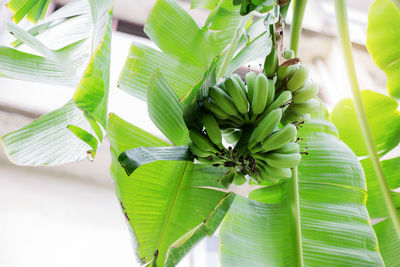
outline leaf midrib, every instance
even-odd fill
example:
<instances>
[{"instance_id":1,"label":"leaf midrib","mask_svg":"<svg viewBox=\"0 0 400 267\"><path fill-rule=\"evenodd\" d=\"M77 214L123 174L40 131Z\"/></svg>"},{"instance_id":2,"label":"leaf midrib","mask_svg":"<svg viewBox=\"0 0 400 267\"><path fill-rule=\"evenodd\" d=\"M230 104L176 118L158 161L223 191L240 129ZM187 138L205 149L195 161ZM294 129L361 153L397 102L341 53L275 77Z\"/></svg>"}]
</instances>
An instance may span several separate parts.
<instances>
[{"instance_id":1,"label":"leaf midrib","mask_svg":"<svg viewBox=\"0 0 400 267\"><path fill-rule=\"evenodd\" d=\"M175 206L181 187L189 162L185 162L185 164L181 173L175 192L173 196L169 202L170 203L166 214L166 218L164 219L164 223L156 246L156 250L155 251L159 250L160 245L164 237L166 230L168 227L172 212Z\"/></svg>"}]
</instances>

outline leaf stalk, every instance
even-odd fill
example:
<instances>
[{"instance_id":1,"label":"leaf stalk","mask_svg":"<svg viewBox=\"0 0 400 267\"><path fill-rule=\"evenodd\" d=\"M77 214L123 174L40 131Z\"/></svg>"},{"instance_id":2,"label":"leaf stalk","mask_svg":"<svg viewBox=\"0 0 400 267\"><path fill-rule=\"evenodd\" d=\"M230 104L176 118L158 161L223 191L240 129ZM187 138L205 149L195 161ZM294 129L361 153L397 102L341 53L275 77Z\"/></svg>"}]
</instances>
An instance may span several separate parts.
<instances>
[{"instance_id":1,"label":"leaf stalk","mask_svg":"<svg viewBox=\"0 0 400 267\"><path fill-rule=\"evenodd\" d=\"M373 167L375 173L384 199L389 217L399 238L400 238L400 220L393 202L390 189L387 184L379 159L375 144L370 128L367 117L358 83L353 59L351 43L349 32L346 4L346 0L335 0L335 7L338 30L344 58L350 82L352 94L357 115L363 136Z\"/></svg>"}]
</instances>

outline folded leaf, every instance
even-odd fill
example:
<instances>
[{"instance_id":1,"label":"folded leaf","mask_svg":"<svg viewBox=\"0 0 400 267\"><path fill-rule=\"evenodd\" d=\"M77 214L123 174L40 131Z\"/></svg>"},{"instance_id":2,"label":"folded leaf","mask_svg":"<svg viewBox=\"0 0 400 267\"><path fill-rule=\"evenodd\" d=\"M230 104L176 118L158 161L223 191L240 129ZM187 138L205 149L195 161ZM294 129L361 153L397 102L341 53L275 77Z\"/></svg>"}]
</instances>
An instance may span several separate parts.
<instances>
[{"instance_id":1,"label":"folded leaf","mask_svg":"<svg viewBox=\"0 0 400 267\"><path fill-rule=\"evenodd\" d=\"M131 175L136 169L142 165L157 161L193 161L194 157L192 155L188 146L173 146L171 147L140 147L128 150L124 152L119 155L118 160L128 175Z\"/></svg>"},{"instance_id":2,"label":"folded leaf","mask_svg":"<svg viewBox=\"0 0 400 267\"><path fill-rule=\"evenodd\" d=\"M44 17L48 6L50 2L50 0L11 0L7 5L8 8L14 13L13 20L17 23L19 23L27 14L27 18L31 21L35 23Z\"/></svg>"}]
</instances>

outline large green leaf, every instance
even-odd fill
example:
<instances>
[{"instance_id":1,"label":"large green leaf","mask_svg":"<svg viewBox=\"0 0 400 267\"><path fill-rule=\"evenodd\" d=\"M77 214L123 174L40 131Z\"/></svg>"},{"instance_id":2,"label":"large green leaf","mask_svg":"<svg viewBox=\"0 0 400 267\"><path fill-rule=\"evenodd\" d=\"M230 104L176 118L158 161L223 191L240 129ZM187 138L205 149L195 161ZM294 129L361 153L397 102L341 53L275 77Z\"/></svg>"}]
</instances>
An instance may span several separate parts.
<instances>
[{"instance_id":1,"label":"large green leaf","mask_svg":"<svg viewBox=\"0 0 400 267\"><path fill-rule=\"evenodd\" d=\"M127 217L133 233L138 258L142 263L151 262L162 266L166 259L169 247L184 235L190 232L196 232L195 228L199 226L214 210L227 194L221 190L221 186L217 181L218 177L226 171L224 168L216 168L205 165L194 164L190 162L174 161L157 161L142 166L135 170L131 176L127 176L117 159L122 152L136 147L167 146L165 142L111 114L108 122L107 131L111 145L112 161L111 171L116 187L117 194ZM172 256L171 260L181 257L185 251L186 244L179 253Z\"/></svg>"},{"instance_id":2,"label":"large green leaf","mask_svg":"<svg viewBox=\"0 0 400 267\"><path fill-rule=\"evenodd\" d=\"M119 79L119 87L138 98L145 99L148 82L153 72L158 69L179 98L183 97L199 79L213 59L218 55L229 45L238 29L242 19L237 12L232 12L238 8L233 6L230 1L224 0L218 8L218 14L209 19L207 27L200 28L184 9L172 0L158 0L151 12L145 27L145 31L149 36L162 51L157 50L134 42Z\"/></svg>"},{"instance_id":3,"label":"large green leaf","mask_svg":"<svg viewBox=\"0 0 400 267\"><path fill-rule=\"evenodd\" d=\"M183 118L183 105L179 101L178 97L168 84L160 72L156 71L153 75L150 81L147 93L148 112L150 117L154 123L169 140L171 140L173 144L178 145L188 144L189 140L188 131Z\"/></svg>"},{"instance_id":4,"label":"large green leaf","mask_svg":"<svg viewBox=\"0 0 400 267\"><path fill-rule=\"evenodd\" d=\"M72 162L85 158L86 152L92 148L83 142L68 129L67 125L72 124L88 131L91 131L90 125L84 116L83 112L77 108L72 100L60 108L43 116L20 129L3 136L1 139L6 153L12 162L19 165L28 165L32 166L45 165L58 165L68 162Z\"/></svg>"},{"instance_id":5,"label":"large green leaf","mask_svg":"<svg viewBox=\"0 0 400 267\"><path fill-rule=\"evenodd\" d=\"M93 37L82 40L57 50L53 50L37 39L30 33L25 31L14 25L9 25L15 37L43 55L43 57L18 51L10 48L0 47L0 71L7 77L27 80L59 83L63 81L62 85L76 86L80 78L80 83L74 97L74 103L70 102L65 106L41 118L21 129L4 136L3 141L7 153L11 160L17 164L26 165L54 165L61 164L82 159L87 150L94 157L98 143L102 138L102 131L97 124L98 121L105 130L106 124L108 91L109 83L109 74L111 23L112 16L111 9L111 0L90 1L92 19L94 30ZM89 40L93 41L94 50L89 59L88 50ZM85 15L81 5L77 5L79 12ZM101 41L95 42L99 35L100 30ZM87 68L82 78L83 67ZM80 108L84 112L78 112L76 108ZM49 122L54 119L54 124ZM59 114L59 118L53 117ZM50 137L53 132L54 138ZM68 143L72 144L69 149ZM90 58L89 65L86 64ZM35 148L38 152L33 152Z\"/></svg>"},{"instance_id":6,"label":"large green leaf","mask_svg":"<svg viewBox=\"0 0 400 267\"><path fill-rule=\"evenodd\" d=\"M223 266L384 266L378 250L376 237L370 224L367 210L365 206L366 196L366 188L361 166L353 152L335 136L322 130L326 127L315 120L307 121L300 133L302 139L301 148L308 147L308 154L303 159L298 169L297 193L292 182L275 185L275 189L259 189L251 193L250 197L266 203L262 203L242 198L236 199L223 222L221 229L221 258ZM299 206L299 212L295 211L295 206ZM298 235L299 241L295 240Z\"/></svg>"},{"instance_id":7,"label":"large green leaf","mask_svg":"<svg viewBox=\"0 0 400 267\"><path fill-rule=\"evenodd\" d=\"M44 18L48 6L50 2L50 0L11 0L7 5L8 8L14 13L13 20L17 23L19 23L27 14L27 19L35 23L39 20Z\"/></svg>"},{"instance_id":8,"label":"large green leaf","mask_svg":"<svg viewBox=\"0 0 400 267\"><path fill-rule=\"evenodd\" d=\"M365 90L361 92L368 119L377 149L380 154L388 152L398 144L400 140L400 112L398 109L398 104L394 99L372 91ZM338 129L340 138L342 140L352 149L357 156L367 156L368 152L364 142L364 141L352 99L346 98L337 103L332 112L331 117L332 121Z\"/></svg>"},{"instance_id":9,"label":"large green leaf","mask_svg":"<svg viewBox=\"0 0 400 267\"><path fill-rule=\"evenodd\" d=\"M367 42L367 48L376 64L385 72L388 78L387 87L389 94L394 97L400 98L400 52L399 48L400 38L400 31L398 30L400 26L400 11L393 1L389 0L376 0L370 7L368 17Z\"/></svg>"},{"instance_id":10,"label":"large green leaf","mask_svg":"<svg viewBox=\"0 0 400 267\"><path fill-rule=\"evenodd\" d=\"M377 150L382 155L388 152L399 144L400 138L400 113L398 109L398 103L393 99L387 96L369 91L362 91L362 95L369 123L374 139ZM367 208L372 218L378 219L385 218L384 221L375 226L376 232L383 257L387 266L395 266L393 259L393 254L398 252L400 248L400 241L392 223L389 217L387 204L384 200L383 194L371 162L370 157L365 157L361 162L366 176L368 192ZM369 156L364 143L352 100L348 99L344 99L336 105L332 113L332 120L338 128L340 137L353 149L357 156ZM382 167L389 191L400 186L399 171L399 158L381 161ZM392 205L396 208L396 203L392 200Z\"/></svg>"}]
</instances>

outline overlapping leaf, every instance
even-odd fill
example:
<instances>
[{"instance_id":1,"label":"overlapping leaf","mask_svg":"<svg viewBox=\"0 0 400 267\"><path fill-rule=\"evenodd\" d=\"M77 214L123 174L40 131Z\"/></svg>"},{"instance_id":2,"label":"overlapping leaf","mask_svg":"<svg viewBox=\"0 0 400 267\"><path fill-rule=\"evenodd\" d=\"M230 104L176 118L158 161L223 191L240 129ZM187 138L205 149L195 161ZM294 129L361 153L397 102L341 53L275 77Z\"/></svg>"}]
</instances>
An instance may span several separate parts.
<instances>
[{"instance_id":1,"label":"overlapping leaf","mask_svg":"<svg viewBox=\"0 0 400 267\"><path fill-rule=\"evenodd\" d=\"M362 91L362 95L368 119L377 149L382 155L388 152L399 144L400 140L400 114L397 101L387 96L369 91ZM379 242L382 255L387 266L393 266L395 255L400 248L400 241L392 222L388 217L387 203L385 201L374 170L370 158L368 157L361 161L362 165L364 169L368 188L368 194L367 207L370 214L371 218L380 219L384 218L383 221L374 226ZM340 137L353 149L357 156L368 156L366 147L364 143L352 100L348 99L344 99L335 106L331 116L333 121L338 128ZM397 157L393 159L381 161L382 167L389 191L400 187L399 172L399 161ZM396 203L392 203L396 208Z\"/></svg>"},{"instance_id":2,"label":"overlapping leaf","mask_svg":"<svg viewBox=\"0 0 400 267\"><path fill-rule=\"evenodd\" d=\"M90 2L92 10L91 14L93 19L93 24L96 32L100 31L101 40L97 43L93 40L99 37L97 33L91 38L86 38L57 50L53 50L48 47L30 33L23 30L14 25L10 26L16 38L44 56L39 56L0 46L0 70L5 77L36 81L44 81L52 83L61 83L65 86L76 86L81 78L73 103L72 100L63 107L39 119L19 130L11 133L2 138L4 146L11 160L17 164L26 165L56 165L78 160L84 157L87 151L94 156L98 141L102 141L102 129L97 125L97 121L105 128L106 121L109 78L110 46L111 36L111 1L106 0ZM84 16L83 22L87 20L87 13L82 11L82 5L76 5L78 16ZM96 47L92 54L89 58L88 50L91 40ZM53 117L59 115L54 124L50 123L48 119ZM40 153L40 157L32 152L35 147ZM82 79L83 68L87 68ZM52 132L56 138L49 138ZM71 143L71 149L65 144ZM78 112L78 108L84 111ZM75 145L78 141L81 145ZM86 123L82 124L85 119Z\"/></svg>"},{"instance_id":3,"label":"overlapping leaf","mask_svg":"<svg viewBox=\"0 0 400 267\"><path fill-rule=\"evenodd\" d=\"M117 159L122 152L138 147L165 146L169 144L124 121L112 113L109 119L107 132L110 140L113 163L111 169L116 186L116 191L133 231L134 237L137 247L137 256L142 263L150 262L154 264L163 265L166 259L169 247L185 234L198 232L196 236L205 234L196 230L207 217L212 213L214 208L225 198L226 193L212 188L221 188L216 179L226 170L222 168L216 168L205 165L200 165L182 161L157 161L139 167L131 176L127 176ZM182 241L183 245L172 250L174 254L168 259L172 261L179 259L187 250L188 244ZM198 240L189 234L188 238L194 242Z\"/></svg>"},{"instance_id":4,"label":"overlapping leaf","mask_svg":"<svg viewBox=\"0 0 400 267\"><path fill-rule=\"evenodd\" d=\"M8 8L14 13L13 20L17 23L18 23L27 15L27 19L35 23L39 20L44 18L45 14L46 14L47 8L50 2L50 0L11 0L7 5Z\"/></svg>"},{"instance_id":5,"label":"overlapping leaf","mask_svg":"<svg viewBox=\"0 0 400 267\"><path fill-rule=\"evenodd\" d=\"M266 203L261 203L245 199L236 199L223 223L221 230L221 256L223 266L297 266L384 266L377 248L377 241L369 221L368 213L365 206L366 195L365 190L365 184L361 167L357 159L350 149L329 132L321 131L326 127L315 121L308 121L299 135L304 139L301 143L302 149L307 145L309 154L304 157L299 167L298 179L299 217L295 216L292 209L294 200L291 196L293 191L290 183L286 183L269 188L256 190L249 196ZM301 242L295 242L296 235L300 237Z\"/></svg>"}]
</instances>

